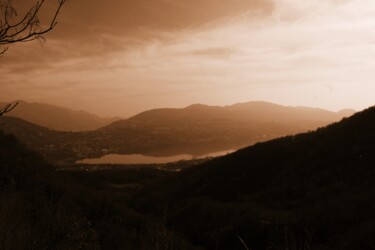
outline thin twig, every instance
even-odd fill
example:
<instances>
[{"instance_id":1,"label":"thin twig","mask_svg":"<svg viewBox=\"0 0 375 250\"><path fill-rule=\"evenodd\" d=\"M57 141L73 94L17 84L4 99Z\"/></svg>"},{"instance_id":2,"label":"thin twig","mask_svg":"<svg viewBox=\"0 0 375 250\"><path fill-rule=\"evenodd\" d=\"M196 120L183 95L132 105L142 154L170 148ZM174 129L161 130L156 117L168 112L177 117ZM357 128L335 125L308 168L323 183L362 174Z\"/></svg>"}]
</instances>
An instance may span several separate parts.
<instances>
[{"instance_id":1,"label":"thin twig","mask_svg":"<svg viewBox=\"0 0 375 250\"><path fill-rule=\"evenodd\" d=\"M13 104L8 104L0 110L0 116L1 116L13 110L19 103L17 102Z\"/></svg>"},{"instance_id":2,"label":"thin twig","mask_svg":"<svg viewBox=\"0 0 375 250\"><path fill-rule=\"evenodd\" d=\"M22 42L27 42L35 40L43 40L43 35L55 28L57 24L57 18L63 6L67 0L57 0L58 5L52 17L45 28L41 28L41 22L38 17L45 2L45 0L41 0L36 2L34 6L19 20L11 24L11 19L18 15L16 11L12 6L11 0L7 0L5 4L1 4L1 0L0 1L0 9L4 9L3 15L5 16L0 21L0 45L4 45ZM0 55L4 54L8 50L7 46L6 48L0 49Z\"/></svg>"},{"instance_id":3,"label":"thin twig","mask_svg":"<svg viewBox=\"0 0 375 250\"><path fill-rule=\"evenodd\" d=\"M238 237L239 241L242 243L246 250L250 250L250 247L249 249L243 239L239 236Z\"/></svg>"}]
</instances>

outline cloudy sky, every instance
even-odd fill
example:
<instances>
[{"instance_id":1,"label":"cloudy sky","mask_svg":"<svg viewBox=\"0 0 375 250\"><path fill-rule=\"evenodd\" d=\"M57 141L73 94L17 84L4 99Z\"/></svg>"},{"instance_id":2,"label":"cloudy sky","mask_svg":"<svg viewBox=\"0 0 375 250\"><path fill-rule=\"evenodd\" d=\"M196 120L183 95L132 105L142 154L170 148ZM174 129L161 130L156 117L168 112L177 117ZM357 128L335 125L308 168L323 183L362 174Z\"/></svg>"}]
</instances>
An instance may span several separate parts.
<instances>
[{"instance_id":1,"label":"cloudy sky","mask_svg":"<svg viewBox=\"0 0 375 250\"><path fill-rule=\"evenodd\" d=\"M215 105L224 105L255 100L263 100L286 105L319 107L334 110L346 108L362 109L375 104L375 1L371 0L145 0L69 0L59 17L59 22L55 30L46 35L47 43L42 46L36 42L14 45L0 59L0 101L9 101L17 99L55 104L75 109L82 109L104 116L121 116L126 117L147 109L165 107L182 107L195 103ZM42 14L45 19L53 10L55 0L51 0ZM33 0L13 0L17 6L32 4Z\"/></svg>"}]
</instances>

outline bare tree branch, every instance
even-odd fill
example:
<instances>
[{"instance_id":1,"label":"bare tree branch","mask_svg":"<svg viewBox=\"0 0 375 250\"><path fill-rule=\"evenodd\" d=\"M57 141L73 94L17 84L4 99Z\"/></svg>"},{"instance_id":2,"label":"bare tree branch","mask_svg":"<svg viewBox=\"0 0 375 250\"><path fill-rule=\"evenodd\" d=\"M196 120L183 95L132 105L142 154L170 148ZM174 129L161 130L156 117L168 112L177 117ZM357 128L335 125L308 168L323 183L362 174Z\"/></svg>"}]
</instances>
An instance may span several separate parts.
<instances>
[{"instance_id":1,"label":"bare tree branch","mask_svg":"<svg viewBox=\"0 0 375 250\"><path fill-rule=\"evenodd\" d=\"M4 48L0 50L0 56L4 54L8 49L8 47L4 47Z\"/></svg>"},{"instance_id":2,"label":"bare tree branch","mask_svg":"<svg viewBox=\"0 0 375 250\"><path fill-rule=\"evenodd\" d=\"M43 24L40 20L39 15L42 9L45 4L45 0L40 0L35 3L23 17L19 18L17 11L13 8L12 4L12 0L0 0L0 15L2 12L3 17L0 16L0 42L0 46L5 46L9 44L17 43L22 42L27 42L35 40L39 40L43 41L44 39L43 35L55 28L57 24L57 18L60 12L62 7L66 2L68 0L57 0L57 6L51 19L47 23ZM8 49L8 47L4 47L3 49L0 49L0 55L4 54Z\"/></svg>"},{"instance_id":3,"label":"bare tree branch","mask_svg":"<svg viewBox=\"0 0 375 250\"><path fill-rule=\"evenodd\" d=\"M250 250L243 239L239 236L238 237L239 240L246 250Z\"/></svg>"},{"instance_id":4,"label":"bare tree branch","mask_svg":"<svg viewBox=\"0 0 375 250\"><path fill-rule=\"evenodd\" d=\"M13 110L18 104L18 102L11 104L7 104L6 106L1 109L0 110L0 116L1 116Z\"/></svg>"}]
</instances>

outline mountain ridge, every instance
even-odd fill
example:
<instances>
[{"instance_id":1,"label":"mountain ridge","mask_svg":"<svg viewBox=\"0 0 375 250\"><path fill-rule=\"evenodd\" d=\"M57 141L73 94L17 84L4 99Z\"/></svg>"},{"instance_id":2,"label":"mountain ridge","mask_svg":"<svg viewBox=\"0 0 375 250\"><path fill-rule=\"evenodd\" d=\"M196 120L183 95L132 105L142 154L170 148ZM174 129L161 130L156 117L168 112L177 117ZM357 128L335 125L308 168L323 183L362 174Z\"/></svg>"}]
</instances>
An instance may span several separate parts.
<instances>
[{"instance_id":1,"label":"mountain ridge","mask_svg":"<svg viewBox=\"0 0 375 250\"><path fill-rule=\"evenodd\" d=\"M208 249L227 249L241 249L238 234L252 249L269 249L277 238L279 249L289 249L288 244L309 246L309 249L368 249L375 242L372 236L375 229L375 217L373 213L375 206L375 186L373 181L375 174L373 163L375 159L375 107L371 107L348 118L311 132L288 136L256 144L233 153L185 170L176 175L144 187L135 197L133 206L141 211L155 211L156 206L150 205L156 203L159 208L169 208L169 225L181 233L187 235L191 241Z\"/></svg>"},{"instance_id":2,"label":"mountain ridge","mask_svg":"<svg viewBox=\"0 0 375 250\"><path fill-rule=\"evenodd\" d=\"M107 125L120 118L103 118L83 110L75 110L50 104L40 103L36 102L32 103L20 100L16 108L6 116L17 117L35 124L55 130L60 131L81 131L94 130ZM5 106L6 103L0 103L0 106Z\"/></svg>"},{"instance_id":3,"label":"mountain ridge","mask_svg":"<svg viewBox=\"0 0 375 250\"><path fill-rule=\"evenodd\" d=\"M113 125L117 127L124 123L148 116L150 116L155 119L157 119L156 115L173 115L179 112L185 114L193 111L206 114L202 112L208 111L215 112L217 116L228 115L227 113L231 112L240 111L249 113L252 112L256 114L249 114L252 115L256 115L266 110L274 115L280 110L284 112L296 112L299 110L305 112L320 112L324 114L322 121L328 119L329 122L349 116L355 113L355 110L347 109L337 112L335 112L319 108L302 107L298 106L287 106L261 101L248 101L250 102L239 103L223 106L212 106L204 104L193 104L188 106L184 108L165 108L153 109L142 112L127 119L122 119L106 126L101 129L109 128ZM335 118L327 118L328 115L335 116ZM302 112L297 114L303 116Z\"/></svg>"},{"instance_id":4,"label":"mountain ridge","mask_svg":"<svg viewBox=\"0 0 375 250\"><path fill-rule=\"evenodd\" d=\"M143 112L126 120L117 121L96 130L80 132L44 131L46 130L30 125L28 129L26 123L14 120L8 120L10 126L5 126L6 130L14 134L28 145L34 148L45 156L52 154L48 159L62 160L58 151L65 152L60 155L72 159L79 159L99 157L105 154L129 154L133 153L168 156L178 154L189 154L196 155L219 151L236 149L256 143L287 135L294 134L315 129L339 120L343 117L331 111L322 111L312 108L303 109L267 103L252 103L238 104L231 107L225 107L202 105L192 105L182 109L156 109ZM257 107L266 105L266 111ZM44 147L41 142L46 142Z\"/></svg>"}]
</instances>

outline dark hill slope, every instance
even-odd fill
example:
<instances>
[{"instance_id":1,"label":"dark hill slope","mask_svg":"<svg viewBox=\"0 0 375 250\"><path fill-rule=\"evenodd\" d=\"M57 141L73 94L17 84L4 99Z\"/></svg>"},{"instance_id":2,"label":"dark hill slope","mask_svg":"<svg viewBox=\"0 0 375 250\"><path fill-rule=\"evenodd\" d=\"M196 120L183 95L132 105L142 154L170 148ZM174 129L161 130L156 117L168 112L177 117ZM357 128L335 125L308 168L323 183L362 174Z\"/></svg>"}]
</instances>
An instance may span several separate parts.
<instances>
[{"instance_id":1,"label":"dark hill slope","mask_svg":"<svg viewBox=\"0 0 375 250\"><path fill-rule=\"evenodd\" d=\"M60 250L83 249L91 250L102 249L170 249L170 243L177 249L196 249L173 233L169 231L156 219L136 213L128 209L127 201L133 186L165 174L156 170L133 170L101 171L88 173L76 171L71 172L55 171L54 167L44 162L41 157L27 149L11 135L5 135L0 130L0 248L5 250L12 249L43 249Z\"/></svg>"},{"instance_id":2,"label":"dark hill slope","mask_svg":"<svg viewBox=\"0 0 375 250\"><path fill-rule=\"evenodd\" d=\"M254 145L224 157L219 158L183 172L177 176L145 188L135 199L134 206L142 210L156 209L152 204L169 210L170 226L187 235L194 243L198 243L212 249L243 249L239 236L253 249L374 249L375 217L375 108L371 108L339 122L311 133L300 134Z\"/></svg>"},{"instance_id":3,"label":"dark hill slope","mask_svg":"<svg viewBox=\"0 0 375 250\"><path fill-rule=\"evenodd\" d=\"M62 179L57 177L51 166L44 163L38 155L26 149L10 135L4 135L0 130L0 245L0 249L98 249L99 245L95 237L95 233L88 221L82 213L82 209L76 207L80 202L78 193L67 192L66 188Z\"/></svg>"},{"instance_id":4,"label":"dark hill slope","mask_svg":"<svg viewBox=\"0 0 375 250\"><path fill-rule=\"evenodd\" d=\"M78 135L84 134L82 131L81 133L75 132L66 132L56 131L31 123L16 117L5 116L0 119L0 129L6 133L15 135L19 141L29 148L41 154L47 161L57 163L61 161L67 162L71 159L76 159L79 148L76 146L79 139Z\"/></svg>"}]
</instances>

